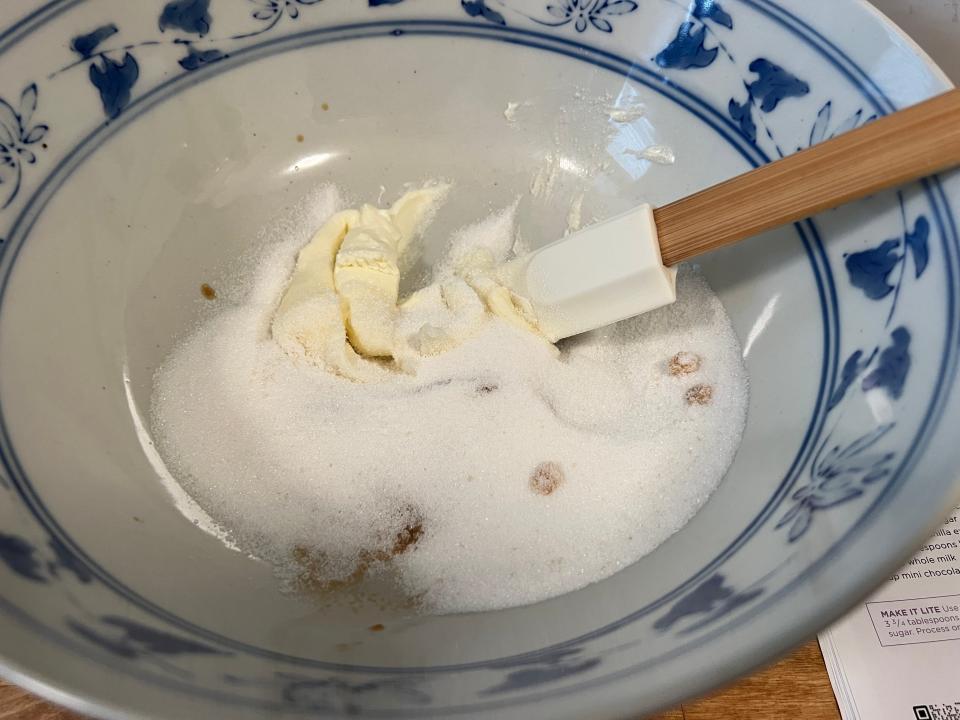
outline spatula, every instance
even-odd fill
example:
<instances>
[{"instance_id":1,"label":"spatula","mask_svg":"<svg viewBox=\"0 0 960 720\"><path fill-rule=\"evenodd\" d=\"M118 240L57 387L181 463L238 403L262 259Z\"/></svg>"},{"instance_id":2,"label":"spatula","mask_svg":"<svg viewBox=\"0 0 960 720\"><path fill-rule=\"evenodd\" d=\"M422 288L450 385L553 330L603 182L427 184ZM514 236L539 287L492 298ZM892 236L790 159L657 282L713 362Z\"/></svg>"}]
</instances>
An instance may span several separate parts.
<instances>
[{"instance_id":1,"label":"spatula","mask_svg":"<svg viewBox=\"0 0 960 720\"><path fill-rule=\"evenodd\" d=\"M960 89L954 89L917 105L883 117L847 133L656 209L646 205L580 231L507 264L500 280L530 301L545 334L555 340L607 325L675 302L675 265L686 260L883 190L960 165Z\"/></svg>"}]
</instances>

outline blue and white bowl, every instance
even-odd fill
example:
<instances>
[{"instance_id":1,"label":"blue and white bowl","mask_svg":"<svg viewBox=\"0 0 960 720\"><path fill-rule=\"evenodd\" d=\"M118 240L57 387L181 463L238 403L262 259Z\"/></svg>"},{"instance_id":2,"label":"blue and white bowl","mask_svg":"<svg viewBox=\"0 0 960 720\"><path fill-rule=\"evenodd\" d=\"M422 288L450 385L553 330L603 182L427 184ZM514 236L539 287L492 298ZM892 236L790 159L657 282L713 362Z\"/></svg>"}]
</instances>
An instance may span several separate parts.
<instances>
[{"instance_id":1,"label":"blue and white bowl","mask_svg":"<svg viewBox=\"0 0 960 720\"><path fill-rule=\"evenodd\" d=\"M199 310L198 286L258 243L257 230L282 217L318 184L333 181L360 198L431 176L455 181L449 227L522 195L521 230L528 239L548 240L562 232L570 201L583 192L585 213L601 218L641 201L666 202L940 92L949 84L915 46L865 3L851 0L420 0L4 0L0 16L0 674L57 701L98 716L259 718L275 716L610 718L653 710L722 683L809 637L890 574L957 500L957 358L960 347L960 176L933 178L758 238L705 259L702 268L732 314L752 380L749 420L740 452L720 488L688 526L650 555L603 582L531 607L437 618L320 608L279 592L269 568L227 548L185 520L166 491L144 421L153 369ZM655 165L635 154L653 143L673 148L675 165ZM546 193L530 194L531 181L547 161L559 168ZM627 122L611 120L608 108L640 102L647 112ZM502 115L509 102L520 103L513 123Z\"/></svg>"}]
</instances>

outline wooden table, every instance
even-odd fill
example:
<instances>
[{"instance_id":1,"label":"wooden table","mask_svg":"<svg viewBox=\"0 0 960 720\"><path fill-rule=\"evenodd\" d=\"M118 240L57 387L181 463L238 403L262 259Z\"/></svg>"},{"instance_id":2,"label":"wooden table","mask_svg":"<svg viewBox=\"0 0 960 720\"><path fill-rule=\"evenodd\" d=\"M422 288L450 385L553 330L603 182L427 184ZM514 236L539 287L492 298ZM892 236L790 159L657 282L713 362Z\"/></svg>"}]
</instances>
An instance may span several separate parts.
<instances>
[{"instance_id":1,"label":"wooden table","mask_svg":"<svg viewBox=\"0 0 960 720\"><path fill-rule=\"evenodd\" d=\"M816 641L811 641L787 658L767 669L743 679L728 689L661 714L650 720L839 720L840 716L827 676L821 653ZM43 702L14 687L0 682L0 720L80 720L79 716Z\"/></svg>"},{"instance_id":2,"label":"wooden table","mask_svg":"<svg viewBox=\"0 0 960 720\"><path fill-rule=\"evenodd\" d=\"M818 643L814 640L802 646L791 655L772 666L745 678L726 689L701 699L684 704L679 708L658 715L650 720L840 720L840 715L828 677Z\"/></svg>"}]
</instances>

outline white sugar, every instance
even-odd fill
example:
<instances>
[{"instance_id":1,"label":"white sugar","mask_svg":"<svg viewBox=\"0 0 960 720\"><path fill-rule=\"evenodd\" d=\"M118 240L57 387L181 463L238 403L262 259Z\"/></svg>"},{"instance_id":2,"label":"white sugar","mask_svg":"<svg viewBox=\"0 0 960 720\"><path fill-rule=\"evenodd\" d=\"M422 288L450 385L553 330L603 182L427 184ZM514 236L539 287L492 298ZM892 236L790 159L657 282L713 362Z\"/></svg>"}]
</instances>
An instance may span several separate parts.
<instances>
[{"instance_id":1,"label":"white sugar","mask_svg":"<svg viewBox=\"0 0 960 720\"><path fill-rule=\"evenodd\" d=\"M565 341L559 359L542 341L496 320L460 347L422 362L415 377L396 374L384 383L358 384L291 361L269 337L269 323L297 252L311 232L300 228L264 251L253 275L238 273L237 280L248 288L225 292L229 304L189 333L156 375L152 420L159 450L184 489L244 550L275 563L283 576L303 575L305 562L334 580L389 566L405 590L435 613L490 609L538 601L606 577L648 553L686 523L719 483L739 444L746 413L747 382L736 337L719 301L699 275L688 269L680 273L677 304L616 326ZM462 233L453 246L481 245L498 255L513 245L512 209ZM694 385L710 386L713 394L706 405L687 402L686 393ZM671 372L670 360L680 352L685 370L695 354L700 366L688 374ZM322 204L325 215L337 208L336 196L329 193ZM397 538L412 541L398 552Z\"/></svg>"},{"instance_id":2,"label":"white sugar","mask_svg":"<svg viewBox=\"0 0 960 720\"><path fill-rule=\"evenodd\" d=\"M640 159L656 163L662 165L673 165L676 161L676 157L674 151L669 146L663 145L650 145L640 150L628 148L623 151Z\"/></svg>"}]
</instances>

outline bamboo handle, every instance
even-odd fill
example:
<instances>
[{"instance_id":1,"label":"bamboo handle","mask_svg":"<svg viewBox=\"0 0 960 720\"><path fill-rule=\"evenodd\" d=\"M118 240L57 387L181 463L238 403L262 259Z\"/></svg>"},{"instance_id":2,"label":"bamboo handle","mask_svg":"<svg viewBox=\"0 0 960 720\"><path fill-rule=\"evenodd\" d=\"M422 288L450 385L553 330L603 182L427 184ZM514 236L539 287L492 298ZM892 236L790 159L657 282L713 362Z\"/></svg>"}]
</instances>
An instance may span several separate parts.
<instances>
[{"instance_id":1,"label":"bamboo handle","mask_svg":"<svg viewBox=\"0 0 960 720\"><path fill-rule=\"evenodd\" d=\"M793 222L884 189L924 177L960 164L960 89L954 89L924 102L873 121L862 127L654 210L654 217L664 264L672 265L708 251L748 238L768 229Z\"/></svg>"}]
</instances>

